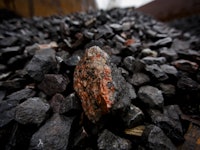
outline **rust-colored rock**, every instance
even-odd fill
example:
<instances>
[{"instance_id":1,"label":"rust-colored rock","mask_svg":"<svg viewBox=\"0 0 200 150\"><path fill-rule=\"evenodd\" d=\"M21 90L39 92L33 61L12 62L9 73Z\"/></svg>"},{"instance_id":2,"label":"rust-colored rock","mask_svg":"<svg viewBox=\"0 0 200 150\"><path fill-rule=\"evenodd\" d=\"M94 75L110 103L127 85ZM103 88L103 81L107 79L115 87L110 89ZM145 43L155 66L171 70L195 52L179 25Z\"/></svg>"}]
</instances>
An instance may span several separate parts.
<instances>
[{"instance_id":1,"label":"rust-colored rock","mask_svg":"<svg viewBox=\"0 0 200 150\"><path fill-rule=\"evenodd\" d=\"M113 103L114 99L114 93L115 89L113 83L111 71L111 68L109 64L109 55L98 47L94 46L86 50L85 54L78 64L75 69L74 76L74 88L81 100L83 109L88 118L93 122L97 122L101 117L104 114L108 113Z\"/></svg>"}]
</instances>

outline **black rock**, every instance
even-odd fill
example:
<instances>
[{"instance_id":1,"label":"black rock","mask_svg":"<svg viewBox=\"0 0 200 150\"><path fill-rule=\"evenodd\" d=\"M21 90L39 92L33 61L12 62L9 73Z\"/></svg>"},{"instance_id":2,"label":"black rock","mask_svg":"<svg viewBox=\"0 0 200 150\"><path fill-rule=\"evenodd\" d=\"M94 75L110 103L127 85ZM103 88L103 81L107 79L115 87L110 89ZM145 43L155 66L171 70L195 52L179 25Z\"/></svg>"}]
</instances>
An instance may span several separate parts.
<instances>
[{"instance_id":1,"label":"black rock","mask_svg":"<svg viewBox=\"0 0 200 150\"><path fill-rule=\"evenodd\" d=\"M48 95L54 95L54 94L63 92L66 88L69 82L69 78L59 74L46 74L44 75L44 79L38 86L38 88L45 92Z\"/></svg>"},{"instance_id":2,"label":"black rock","mask_svg":"<svg viewBox=\"0 0 200 150\"><path fill-rule=\"evenodd\" d=\"M62 94L58 93L54 95L50 101L51 102L49 102L52 109L54 113L60 113L60 111L61 107L65 106L63 104L65 100L64 96Z\"/></svg>"},{"instance_id":3,"label":"black rock","mask_svg":"<svg viewBox=\"0 0 200 150\"><path fill-rule=\"evenodd\" d=\"M6 91L2 90L1 90L0 91L0 104L5 97L6 93Z\"/></svg>"},{"instance_id":4,"label":"black rock","mask_svg":"<svg viewBox=\"0 0 200 150\"><path fill-rule=\"evenodd\" d=\"M178 57L178 55L176 51L172 49L169 49L165 47L164 47L160 49L160 55L164 57L169 61L173 61L177 59Z\"/></svg>"},{"instance_id":5,"label":"black rock","mask_svg":"<svg viewBox=\"0 0 200 150\"><path fill-rule=\"evenodd\" d=\"M187 92L192 91L198 91L200 86L198 82L195 81L188 77L184 76L180 78L177 83L177 87L182 90L185 91L189 91Z\"/></svg>"},{"instance_id":6,"label":"black rock","mask_svg":"<svg viewBox=\"0 0 200 150\"><path fill-rule=\"evenodd\" d=\"M156 64L160 65L166 63L166 58L164 57L153 57L147 56L149 57L144 57L142 60L147 64L149 65Z\"/></svg>"},{"instance_id":7,"label":"black rock","mask_svg":"<svg viewBox=\"0 0 200 150\"><path fill-rule=\"evenodd\" d=\"M118 24L110 24L109 26L116 31L118 31L122 30L122 25Z\"/></svg>"},{"instance_id":8,"label":"black rock","mask_svg":"<svg viewBox=\"0 0 200 150\"><path fill-rule=\"evenodd\" d=\"M143 86L141 87L140 87L138 92L138 96L142 102L146 104L151 108L157 108L162 109L164 104L164 99L161 91L158 89L154 87L150 86Z\"/></svg>"},{"instance_id":9,"label":"black rock","mask_svg":"<svg viewBox=\"0 0 200 150\"><path fill-rule=\"evenodd\" d=\"M140 86L145 84L149 82L150 82L150 80L149 76L143 73L134 73L133 75L129 80L129 82L135 86Z\"/></svg>"},{"instance_id":10,"label":"black rock","mask_svg":"<svg viewBox=\"0 0 200 150\"><path fill-rule=\"evenodd\" d=\"M67 149L68 143L73 121L73 118L66 117L64 116L60 116L59 114L55 114L35 133L34 133L31 139L29 148L30 150L35 149L64 149L62 150Z\"/></svg>"},{"instance_id":11,"label":"black rock","mask_svg":"<svg viewBox=\"0 0 200 150\"><path fill-rule=\"evenodd\" d=\"M124 58L123 63L126 69L127 69L132 72L133 72L135 59L133 56L128 56Z\"/></svg>"},{"instance_id":12,"label":"black rock","mask_svg":"<svg viewBox=\"0 0 200 150\"><path fill-rule=\"evenodd\" d=\"M82 110L79 99L77 97L75 94L76 93L71 93L71 94L67 96L63 102L61 107L60 108L60 113L63 114L77 114L77 112L81 112Z\"/></svg>"},{"instance_id":13,"label":"black rock","mask_svg":"<svg viewBox=\"0 0 200 150\"><path fill-rule=\"evenodd\" d=\"M24 87L27 83L26 84L26 79L24 78L15 78L11 80L1 81L0 82L0 89L6 89L13 92L14 91L19 90L23 88L24 88Z\"/></svg>"},{"instance_id":14,"label":"black rock","mask_svg":"<svg viewBox=\"0 0 200 150\"><path fill-rule=\"evenodd\" d=\"M188 72L189 73L194 73L198 70L199 66L196 62L194 62L187 60L182 60L184 59L180 60L177 60L171 63L177 68L177 69Z\"/></svg>"},{"instance_id":15,"label":"black rock","mask_svg":"<svg viewBox=\"0 0 200 150\"><path fill-rule=\"evenodd\" d=\"M145 129L144 133L143 134L144 138L147 140L147 144L146 145L147 149L156 150L164 149L165 150L176 150L176 148L169 138L167 137L159 127L152 125L148 125Z\"/></svg>"},{"instance_id":16,"label":"black rock","mask_svg":"<svg viewBox=\"0 0 200 150\"><path fill-rule=\"evenodd\" d=\"M64 60L65 64L69 66L73 66L73 67L77 65L81 58L79 55L72 55L72 56Z\"/></svg>"},{"instance_id":17,"label":"black rock","mask_svg":"<svg viewBox=\"0 0 200 150\"><path fill-rule=\"evenodd\" d=\"M129 109L125 115L124 115L122 119L126 128L132 128L138 125L142 124L144 117L144 116L143 112L140 110L141 109L131 104Z\"/></svg>"},{"instance_id":18,"label":"black rock","mask_svg":"<svg viewBox=\"0 0 200 150\"><path fill-rule=\"evenodd\" d=\"M18 38L14 36L10 37L4 38L1 40L0 41L0 47L6 47L13 46L15 43L16 45L16 43L18 40Z\"/></svg>"},{"instance_id":19,"label":"black rock","mask_svg":"<svg viewBox=\"0 0 200 150\"><path fill-rule=\"evenodd\" d=\"M168 37L161 39L157 41L153 44L153 46L158 47L169 46L172 42L172 38L171 37Z\"/></svg>"},{"instance_id":20,"label":"black rock","mask_svg":"<svg viewBox=\"0 0 200 150\"><path fill-rule=\"evenodd\" d=\"M49 104L42 99L38 97L33 97L35 98L30 98L16 107L16 113L15 120L20 123L23 124L35 124L40 125L45 119L47 115L47 113L50 107Z\"/></svg>"},{"instance_id":21,"label":"black rock","mask_svg":"<svg viewBox=\"0 0 200 150\"><path fill-rule=\"evenodd\" d=\"M179 117L180 113L180 109L174 108L176 107L170 106L172 107L166 107L164 110L164 114L163 114L156 110L153 110L149 111L151 118L154 124L155 124L161 128L164 132L174 143L178 143L183 142L184 139L183 134L182 126ZM171 111L173 112L168 112Z\"/></svg>"},{"instance_id":22,"label":"black rock","mask_svg":"<svg viewBox=\"0 0 200 150\"><path fill-rule=\"evenodd\" d=\"M164 64L159 67L168 75L173 77L177 77L178 76L178 72L176 68L173 66L166 64Z\"/></svg>"},{"instance_id":23,"label":"black rock","mask_svg":"<svg viewBox=\"0 0 200 150\"><path fill-rule=\"evenodd\" d=\"M129 140L122 138L114 134L106 129L99 135L97 143L98 147L98 149L103 150L126 150L124 149L128 150L131 149L131 144Z\"/></svg>"},{"instance_id":24,"label":"black rock","mask_svg":"<svg viewBox=\"0 0 200 150\"><path fill-rule=\"evenodd\" d=\"M168 79L168 77L166 73L156 64L152 64L154 65L147 65L145 69L146 69L146 71L150 73L154 78L160 81L164 81L164 80Z\"/></svg>"},{"instance_id":25,"label":"black rock","mask_svg":"<svg viewBox=\"0 0 200 150\"><path fill-rule=\"evenodd\" d=\"M25 69L28 73L28 75L37 81L41 81L46 73L47 73L51 70L55 69L56 67L57 61L56 63L55 51L52 49L44 49L39 51L33 56L33 57L26 67L25 68Z\"/></svg>"},{"instance_id":26,"label":"black rock","mask_svg":"<svg viewBox=\"0 0 200 150\"><path fill-rule=\"evenodd\" d=\"M175 96L176 92L176 87L175 86L171 84L166 84L163 83L159 84L159 86L162 92L164 97L169 98L173 98L171 97Z\"/></svg>"}]
</instances>

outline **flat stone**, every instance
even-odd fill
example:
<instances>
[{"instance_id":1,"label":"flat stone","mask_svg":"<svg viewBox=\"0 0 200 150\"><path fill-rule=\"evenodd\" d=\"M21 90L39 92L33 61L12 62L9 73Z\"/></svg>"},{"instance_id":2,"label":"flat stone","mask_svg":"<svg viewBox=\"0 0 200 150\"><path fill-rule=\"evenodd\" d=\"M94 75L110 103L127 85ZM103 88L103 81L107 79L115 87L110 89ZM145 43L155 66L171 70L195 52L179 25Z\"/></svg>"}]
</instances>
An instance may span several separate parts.
<instances>
[{"instance_id":1,"label":"flat stone","mask_svg":"<svg viewBox=\"0 0 200 150\"><path fill-rule=\"evenodd\" d=\"M149 57L144 57L142 60L147 64L149 65L156 64L160 65L166 63L166 58L164 57L155 57L147 56Z\"/></svg>"},{"instance_id":2,"label":"flat stone","mask_svg":"<svg viewBox=\"0 0 200 150\"><path fill-rule=\"evenodd\" d=\"M33 97L35 98L30 98L16 107L16 113L15 120L20 123L23 124L28 124L30 123L40 125L45 119L48 111L50 107L49 104L42 99L38 97Z\"/></svg>"},{"instance_id":3,"label":"flat stone","mask_svg":"<svg viewBox=\"0 0 200 150\"><path fill-rule=\"evenodd\" d=\"M161 91L158 89L154 87L150 86L143 86L141 87L140 87L138 92L138 96L142 102L146 104L151 108L157 108L162 109L164 104L164 99Z\"/></svg>"},{"instance_id":4,"label":"flat stone","mask_svg":"<svg viewBox=\"0 0 200 150\"><path fill-rule=\"evenodd\" d=\"M101 133L100 134L97 141L98 149L111 150L117 149L118 150L126 150L124 149L128 150L131 149L131 144L129 140L122 138L114 134L106 129Z\"/></svg>"},{"instance_id":5,"label":"flat stone","mask_svg":"<svg viewBox=\"0 0 200 150\"><path fill-rule=\"evenodd\" d=\"M65 60L64 59L65 64L69 66L73 66L73 67L77 65L81 58L79 55L72 55L72 56L68 58Z\"/></svg>"},{"instance_id":6,"label":"flat stone","mask_svg":"<svg viewBox=\"0 0 200 150\"><path fill-rule=\"evenodd\" d=\"M171 37L167 37L162 39L161 39L155 42L154 45L154 46L158 47L167 46L171 44L173 40L172 39Z\"/></svg>"},{"instance_id":7,"label":"flat stone","mask_svg":"<svg viewBox=\"0 0 200 150\"><path fill-rule=\"evenodd\" d=\"M188 60L177 60L173 62L172 63L176 68L181 70L184 71L191 73L195 73L199 67L200 66L196 63Z\"/></svg>"},{"instance_id":8,"label":"flat stone","mask_svg":"<svg viewBox=\"0 0 200 150\"><path fill-rule=\"evenodd\" d=\"M29 149L67 149L67 148L69 141L69 136L71 131L72 125L74 119L69 117L61 116L58 114L54 114L37 132L33 134L32 139L31 137L30 145Z\"/></svg>"},{"instance_id":9,"label":"flat stone","mask_svg":"<svg viewBox=\"0 0 200 150\"><path fill-rule=\"evenodd\" d=\"M40 81L44 78L44 74L48 73L51 69L52 70L56 68L57 61L56 63L55 51L52 49L45 49L38 51L33 57L26 67L25 68L26 72L27 71L29 76L33 78L34 80L39 81Z\"/></svg>"},{"instance_id":10,"label":"flat stone","mask_svg":"<svg viewBox=\"0 0 200 150\"><path fill-rule=\"evenodd\" d=\"M61 93L61 92L65 91L66 88L69 82L69 81L68 77L64 77L63 75L57 74L45 74L44 77L43 81L38 85L38 88L45 92L48 95L53 95L57 93Z\"/></svg>"},{"instance_id":11,"label":"flat stone","mask_svg":"<svg viewBox=\"0 0 200 150\"><path fill-rule=\"evenodd\" d=\"M176 87L175 86L171 84L166 84L162 83L160 84L159 85L159 86L162 92L164 97L171 98L174 96L175 96L176 92Z\"/></svg>"}]
</instances>

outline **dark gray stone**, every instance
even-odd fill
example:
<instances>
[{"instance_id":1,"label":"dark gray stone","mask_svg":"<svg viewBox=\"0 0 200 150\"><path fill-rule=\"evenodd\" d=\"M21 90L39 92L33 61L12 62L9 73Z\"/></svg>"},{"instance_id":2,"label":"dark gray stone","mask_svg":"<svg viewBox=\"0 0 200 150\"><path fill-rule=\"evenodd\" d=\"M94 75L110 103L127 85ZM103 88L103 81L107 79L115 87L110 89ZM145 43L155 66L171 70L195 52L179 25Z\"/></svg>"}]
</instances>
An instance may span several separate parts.
<instances>
[{"instance_id":1,"label":"dark gray stone","mask_svg":"<svg viewBox=\"0 0 200 150\"><path fill-rule=\"evenodd\" d=\"M126 69L127 69L132 72L133 72L135 59L133 56L128 56L124 58L123 63Z\"/></svg>"},{"instance_id":2,"label":"dark gray stone","mask_svg":"<svg viewBox=\"0 0 200 150\"><path fill-rule=\"evenodd\" d=\"M143 86L141 87L140 87L138 92L138 96L142 102L146 104L151 108L158 108L162 109L164 104L164 101L162 93L160 90L154 87L150 86Z\"/></svg>"},{"instance_id":3,"label":"dark gray stone","mask_svg":"<svg viewBox=\"0 0 200 150\"><path fill-rule=\"evenodd\" d=\"M20 123L23 124L28 124L30 123L40 125L45 119L47 115L47 111L48 111L50 107L49 104L42 99L38 97L33 97L35 98L30 98L16 107L16 113L15 120Z\"/></svg>"},{"instance_id":4,"label":"dark gray stone","mask_svg":"<svg viewBox=\"0 0 200 150\"><path fill-rule=\"evenodd\" d=\"M190 91L198 91L200 87L199 83L188 77L184 76L180 78L177 83L177 87L182 90L189 92Z\"/></svg>"},{"instance_id":5,"label":"dark gray stone","mask_svg":"<svg viewBox=\"0 0 200 150\"><path fill-rule=\"evenodd\" d=\"M145 129L145 130L143 134L144 138L145 137L147 141L146 147L151 150L176 150L176 148L169 138L167 137L159 127L152 125L148 125Z\"/></svg>"},{"instance_id":6,"label":"dark gray stone","mask_svg":"<svg viewBox=\"0 0 200 150\"><path fill-rule=\"evenodd\" d=\"M125 115L124 115L122 119L123 119L124 124L126 128L132 128L138 125L142 124L144 117L144 116L143 112L140 110L141 109L131 104L129 109Z\"/></svg>"},{"instance_id":7,"label":"dark gray stone","mask_svg":"<svg viewBox=\"0 0 200 150\"><path fill-rule=\"evenodd\" d=\"M176 91L176 87L175 86L171 84L166 84L162 83L160 84L159 85L159 86L162 92L165 97L170 98L174 96L175 96Z\"/></svg>"},{"instance_id":8,"label":"dark gray stone","mask_svg":"<svg viewBox=\"0 0 200 150\"><path fill-rule=\"evenodd\" d=\"M65 64L69 66L73 66L73 67L77 65L81 58L79 55L72 55L72 56L68 58L65 60L64 59Z\"/></svg>"},{"instance_id":9,"label":"dark gray stone","mask_svg":"<svg viewBox=\"0 0 200 150\"><path fill-rule=\"evenodd\" d=\"M81 112L82 110L79 100L75 94L76 93L71 93L71 94L67 96L63 102L63 103L60 109L60 113L62 114L66 113L70 113Z\"/></svg>"},{"instance_id":10,"label":"dark gray stone","mask_svg":"<svg viewBox=\"0 0 200 150\"><path fill-rule=\"evenodd\" d=\"M145 84L149 82L150 80L149 76L143 73L137 73L133 74L133 75L129 80L129 82L135 86L140 86Z\"/></svg>"},{"instance_id":11,"label":"dark gray stone","mask_svg":"<svg viewBox=\"0 0 200 150\"><path fill-rule=\"evenodd\" d=\"M37 132L33 134L32 138L31 138L29 150L47 150L52 149L59 150L63 150L67 149L67 148L69 141L70 132L72 127L72 124L74 119L72 118L61 116L58 114L54 114Z\"/></svg>"},{"instance_id":12,"label":"dark gray stone","mask_svg":"<svg viewBox=\"0 0 200 150\"><path fill-rule=\"evenodd\" d=\"M154 65L147 65L145 69L146 69L146 71L150 73L153 77L160 81L164 81L164 80L168 79L168 77L166 73L156 64L152 64Z\"/></svg>"},{"instance_id":13,"label":"dark gray stone","mask_svg":"<svg viewBox=\"0 0 200 150\"><path fill-rule=\"evenodd\" d=\"M178 76L178 72L176 68L173 66L166 64L161 65L160 67L166 74L170 76L177 77Z\"/></svg>"},{"instance_id":14,"label":"dark gray stone","mask_svg":"<svg viewBox=\"0 0 200 150\"><path fill-rule=\"evenodd\" d=\"M54 94L63 92L66 88L69 82L69 78L59 74L45 74L44 79L38 86L38 88L45 92L48 95L54 95Z\"/></svg>"},{"instance_id":15,"label":"dark gray stone","mask_svg":"<svg viewBox=\"0 0 200 150\"><path fill-rule=\"evenodd\" d=\"M155 42L154 45L154 46L158 47L167 46L173 42L171 41L173 41L171 37L167 37L162 39L161 39Z\"/></svg>"},{"instance_id":16,"label":"dark gray stone","mask_svg":"<svg viewBox=\"0 0 200 150\"><path fill-rule=\"evenodd\" d=\"M7 37L0 40L0 47L6 47L13 46L15 43L16 45L16 43L18 40L18 38L13 36L11 37Z\"/></svg>"},{"instance_id":17,"label":"dark gray stone","mask_svg":"<svg viewBox=\"0 0 200 150\"><path fill-rule=\"evenodd\" d=\"M45 49L38 51L33 57L26 67L25 68L26 72L27 71L29 76L33 78L33 79L37 81L41 81L46 73L47 73L51 70L55 69L57 64L55 55L55 51L52 49Z\"/></svg>"},{"instance_id":18,"label":"dark gray stone","mask_svg":"<svg viewBox=\"0 0 200 150\"><path fill-rule=\"evenodd\" d=\"M144 57L142 60L147 64L149 65L156 64L160 65L166 63L166 58L164 57L155 57L147 56L149 57Z\"/></svg>"},{"instance_id":19,"label":"dark gray stone","mask_svg":"<svg viewBox=\"0 0 200 150\"><path fill-rule=\"evenodd\" d=\"M166 48L167 47L164 47L160 49L160 55L164 57L169 61L173 61L177 59L178 57L177 52L175 50Z\"/></svg>"},{"instance_id":20,"label":"dark gray stone","mask_svg":"<svg viewBox=\"0 0 200 150\"><path fill-rule=\"evenodd\" d=\"M131 149L131 144L129 140L122 138L114 134L106 129L99 135L97 142L98 148L100 150L127 150Z\"/></svg>"}]
</instances>

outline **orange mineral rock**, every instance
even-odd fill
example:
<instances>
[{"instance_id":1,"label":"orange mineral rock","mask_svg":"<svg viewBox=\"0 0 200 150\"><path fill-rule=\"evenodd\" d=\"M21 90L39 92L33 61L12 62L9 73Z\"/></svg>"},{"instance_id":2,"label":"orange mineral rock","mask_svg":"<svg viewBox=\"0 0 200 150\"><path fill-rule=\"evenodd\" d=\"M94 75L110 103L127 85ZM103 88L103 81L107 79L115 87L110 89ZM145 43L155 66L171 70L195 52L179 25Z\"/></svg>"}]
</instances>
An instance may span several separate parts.
<instances>
[{"instance_id":1,"label":"orange mineral rock","mask_svg":"<svg viewBox=\"0 0 200 150\"><path fill-rule=\"evenodd\" d=\"M104 114L108 113L113 103L114 99L114 93L115 89L113 84L111 72L111 68L109 65L109 55L98 47L94 46L86 50L85 54L78 64L75 69L74 76L74 88L81 100L83 109L88 118L93 122L97 122L101 117Z\"/></svg>"}]
</instances>

